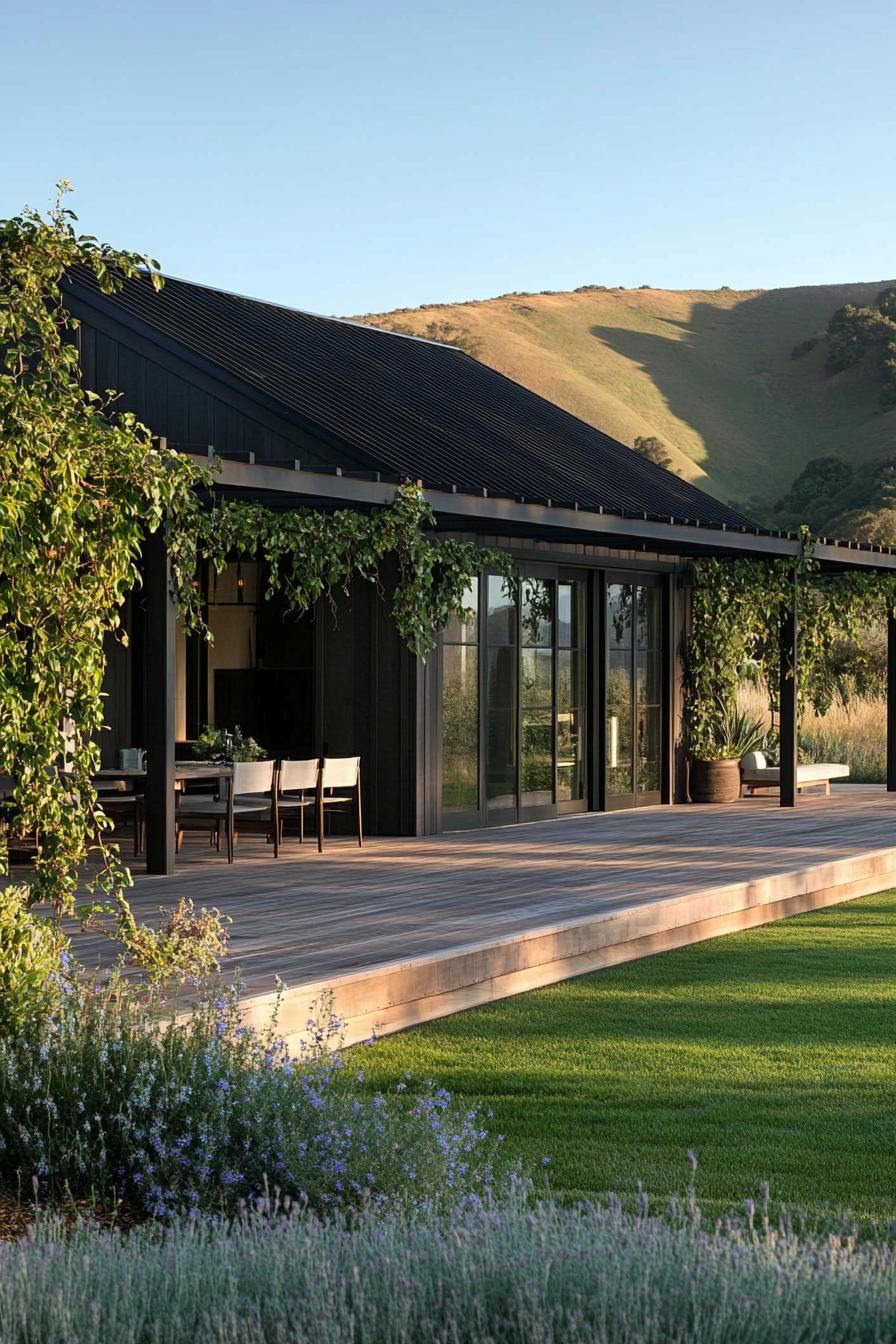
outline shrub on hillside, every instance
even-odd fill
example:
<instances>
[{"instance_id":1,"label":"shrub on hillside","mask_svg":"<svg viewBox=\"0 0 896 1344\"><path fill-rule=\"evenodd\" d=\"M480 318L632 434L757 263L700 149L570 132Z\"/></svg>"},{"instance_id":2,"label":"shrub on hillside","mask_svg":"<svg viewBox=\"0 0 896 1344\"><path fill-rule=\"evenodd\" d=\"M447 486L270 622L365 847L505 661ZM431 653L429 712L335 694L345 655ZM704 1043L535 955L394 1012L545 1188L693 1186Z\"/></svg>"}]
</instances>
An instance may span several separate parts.
<instances>
[{"instance_id":1,"label":"shrub on hillside","mask_svg":"<svg viewBox=\"0 0 896 1344\"><path fill-rule=\"evenodd\" d=\"M825 371L828 377L841 372L860 362L870 353L878 359L880 382L880 405L886 408L896 402L896 289L890 288L879 293L871 306L846 305L835 312L827 326L827 351Z\"/></svg>"},{"instance_id":2,"label":"shrub on hillside","mask_svg":"<svg viewBox=\"0 0 896 1344\"><path fill-rule=\"evenodd\" d=\"M495 1185L495 1151L478 1112L455 1107L448 1093L429 1084L417 1093L405 1083L389 1096L372 1096L334 1048L340 1026L324 1005L320 1022L309 1021L309 1043L299 1058L292 1056L272 1028L263 1034L242 1025L238 989L220 988L197 1001L187 1021L166 1017L157 991L134 989L117 978L94 986L61 972L60 1003L46 1016L35 1016L0 1036L0 1185L10 1192L35 1190L38 1196L113 1199L157 1218L193 1211L227 1214L275 1189L316 1209L369 1204L377 1208L423 1208L489 1196Z\"/></svg>"},{"instance_id":3,"label":"shrub on hillside","mask_svg":"<svg viewBox=\"0 0 896 1344\"><path fill-rule=\"evenodd\" d=\"M662 440L655 436L636 436L633 445L633 450L640 455L669 471L672 467L672 458Z\"/></svg>"},{"instance_id":4,"label":"shrub on hillside","mask_svg":"<svg viewBox=\"0 0 896 1344\"><path fill-rule=\"evenodd\" d=\"M591 1206L466 1210L428 1220L369 1216L323 1221L298 1214L272 1220L263 1210L229 1228L185 1227L160 1235L144 1230L126 1236L88 1231L68 1239L54 1231L0 1249L0 1340L7 1344L52 1340L169 1344L212 1339L228 1344L260 1344L279 1339L318 1344L385 1341L514 1344L656 1344L673 1340L680 1344L872 1344L896 1337L896 1256L886 1240L860 1242L849 1227L816 1236L796 1236L785 1219L775 1227L748 1203L743 1216L705 1229L698 1215L673 1222Z\"/></svg>"}]
</instances>

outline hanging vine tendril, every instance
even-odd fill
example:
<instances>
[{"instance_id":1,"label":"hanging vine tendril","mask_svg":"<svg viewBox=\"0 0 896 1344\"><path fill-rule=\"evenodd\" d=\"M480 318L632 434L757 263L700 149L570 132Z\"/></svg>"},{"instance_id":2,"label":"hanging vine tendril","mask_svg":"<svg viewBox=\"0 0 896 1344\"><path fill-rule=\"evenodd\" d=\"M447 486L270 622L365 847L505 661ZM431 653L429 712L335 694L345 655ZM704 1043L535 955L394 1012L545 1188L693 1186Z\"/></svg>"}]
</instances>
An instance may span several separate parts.
<instances>
[{"instance_id":1,"label":"hanging vine tendril","mask_svg":"<svg viewBox=\"0 0 896 1344\"><path fill-rule=\"evenodd\" d=\"M799 650L798 709L810 704L820 714L828 709L838 688L832 669L832 654L838 639L853 638L896 608L896 576L860 570L824 574L813 554L814 540L807 529L802 529L800 554L794 559L766 561L710 557L695 560L690 633L684 658L685 738L689 752L697 758L712 759L721 735L720 717L734 706L746 664L753 664L754 676L766 686L772 711L776 710L779 690L779 627L782 610L796 599L799 616Z\"/></svg>"}]
</instances>

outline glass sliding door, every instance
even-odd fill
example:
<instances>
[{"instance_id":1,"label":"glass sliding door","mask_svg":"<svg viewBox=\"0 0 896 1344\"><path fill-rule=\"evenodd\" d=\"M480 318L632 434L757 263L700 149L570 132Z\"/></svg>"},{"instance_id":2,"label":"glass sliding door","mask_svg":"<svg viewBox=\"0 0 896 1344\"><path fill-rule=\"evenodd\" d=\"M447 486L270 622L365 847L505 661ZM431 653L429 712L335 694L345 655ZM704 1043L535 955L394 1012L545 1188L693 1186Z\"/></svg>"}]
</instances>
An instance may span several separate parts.
<instances>
[{"instance_id":1,"label":"glass sliding door","mask_svg":"<svg viewBox=\"0 0 896 1344\"><path fill-rule=\"evenodd\" d=\"M442 639L441 812L444 829L481 824L497 825L585 810L588 629L587 577L542 569L536 574L526 574L508 591L502 576L488 575L467 596L467 605L479 609L479 620L469 623L451 622Z\"/></svg>"},{"instance_id":2,"label":"glass sliding door","mask_svg":"<svg viewBox=\"0 0 896 1344\"><path fill-rule=\"evenodd\" d=\"M554 801L555 737L554 696L555 586L552 580L525 578L521 586L520 675L521 722L520 727L520 757L521 761L520 804L522 809L551 807Z\"/></svg>"},{"instance_id":3,"label":"glass sliding door","mask_svg":"<svg viewBox=\"0 0 896 1344\"><path fill-rule=\"evenodd\" d=\"M587 646L586 613L586 586L584 580L560 581L557 586L557 626L556 763L556 801L561 810L573 810L563 805L584 803L586 774L585 749L585 726L587 710L586 671Z\"/></svg>"},{"instance_id":4,"label":"glass sliding door","mask_svg":"<svg viewBox=\"0 0 896 1344\"><path fill-rule=\"evenodd\" d=\"M499 576L487 576L485 774L486 800L489 821L515 820L518 800L518 606L515 595L505 591L505 581Z\"/></svg>"},{"instance_id":5,"label":"glass sliding door","mask_svg":"<svg viewBox=\"0 0 896 1344\"><path fill-rule=\"evenodd\" d=\"M464 595L464 607L476 614L466 622L454 617L446 629L443 638L442 709L442 778L441 799L443 812L456 820L467 816L474 820L480 805L479 766L479 580L474 579Z\"/></svg>"},{"instance_id":6,"label":"glass sliding door","mask_svg":"<svg viewBox=\"0 0 896 1344\"><path fill-rule=\"evenodd\" d=\"M665 652L663 588L656 582L640 580L609 580L606 590L606 645L605 782L608 809L660 803L664 750L663 744Z\"/></svg>"}]
</instances>

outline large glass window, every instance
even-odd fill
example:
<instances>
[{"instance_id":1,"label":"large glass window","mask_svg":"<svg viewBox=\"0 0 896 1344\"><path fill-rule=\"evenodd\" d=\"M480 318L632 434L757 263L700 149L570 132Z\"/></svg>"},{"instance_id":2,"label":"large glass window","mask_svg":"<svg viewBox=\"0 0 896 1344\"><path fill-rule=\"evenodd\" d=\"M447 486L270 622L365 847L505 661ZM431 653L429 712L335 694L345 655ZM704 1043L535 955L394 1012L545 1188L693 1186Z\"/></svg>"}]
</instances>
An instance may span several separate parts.
<instances>
[{"instance_id":1,"label":"large glass window","mask_svg":"<svg viewBox=\"0 0 896 1344\"><path fill-rule=\"evenodd\" d=\"M442 807L448 812L477 811L479 804L479 583L475 578L464 596L464 607L475 614L468 620L453 619L445 631L443 641L442 753Z\"/></svg>"}]
</instances>

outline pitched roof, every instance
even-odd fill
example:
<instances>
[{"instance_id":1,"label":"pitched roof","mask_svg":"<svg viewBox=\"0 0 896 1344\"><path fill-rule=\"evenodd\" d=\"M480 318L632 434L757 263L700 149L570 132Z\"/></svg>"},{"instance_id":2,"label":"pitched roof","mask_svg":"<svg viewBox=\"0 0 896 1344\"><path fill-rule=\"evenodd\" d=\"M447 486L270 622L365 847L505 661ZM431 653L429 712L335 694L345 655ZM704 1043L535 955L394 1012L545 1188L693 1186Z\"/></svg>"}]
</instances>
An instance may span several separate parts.
<instances>
[{"instance_id":1,"label":"pitched roof","mask_svg":"<svg viewBox=\"0 0 896 1344\"><path fill-rule=\"evenodd\" d=\"M396 478L412 477L431 487L456 487L459 492L565 503L621 515L643 515L718 525L750 522L733 509L456 348L343 319L325 317L167 277L160 293L144 280L130 281L119 294L101 297L102 307L120 310L257 391L278 402L284 413L344 444L360 466ZM92 278L79 272L74 284L98 292Z\"/></svg>"}]
</instances>

